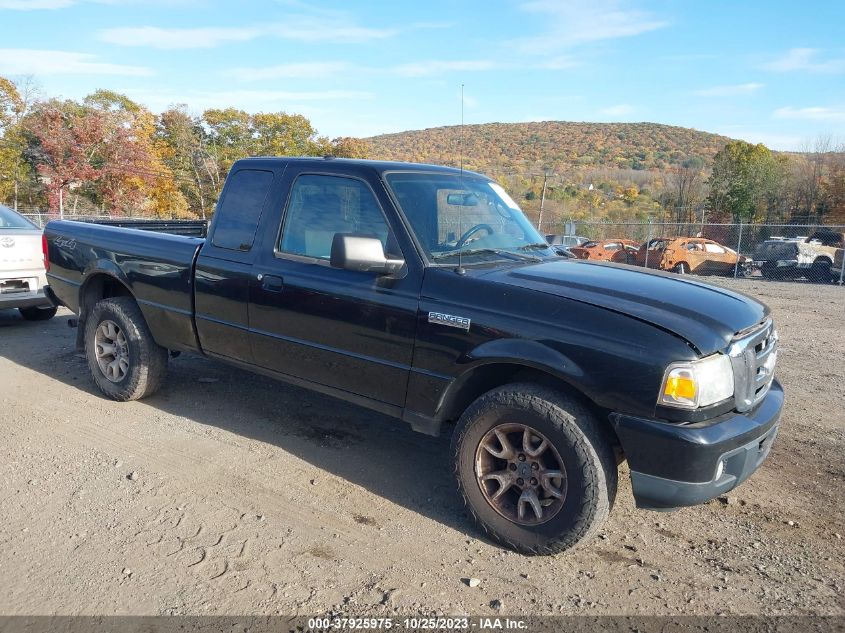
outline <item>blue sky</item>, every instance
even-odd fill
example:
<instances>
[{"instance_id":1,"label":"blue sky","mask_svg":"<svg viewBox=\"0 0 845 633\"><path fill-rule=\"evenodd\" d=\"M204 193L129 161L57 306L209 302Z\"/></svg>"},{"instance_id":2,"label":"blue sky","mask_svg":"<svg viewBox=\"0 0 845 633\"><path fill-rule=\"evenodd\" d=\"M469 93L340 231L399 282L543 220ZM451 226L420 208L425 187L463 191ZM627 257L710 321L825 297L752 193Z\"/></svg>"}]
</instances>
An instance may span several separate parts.
<instances>
[{"instance_id":1,"label":"blue sky","mask_svg":"<svg viewBox=\"0 0 845 633\"><path fill-rule=\"evenodd\" d=\"M284 111L306 114L322 135L359 136L459 123L461 84L465 85L465 122L470 123L552 120L593 121L648 121L691 127L766 144L775 149L797 149L820 134L845 139L845 2L641 0L493 0L361 1L241 0L0 0L0 75L15 78L33 74L45 95L79 98L101 87L121 92L157 111L182 102L199 114L204 108L233 106L251 111Z\"/></svg>"}]
</instances>

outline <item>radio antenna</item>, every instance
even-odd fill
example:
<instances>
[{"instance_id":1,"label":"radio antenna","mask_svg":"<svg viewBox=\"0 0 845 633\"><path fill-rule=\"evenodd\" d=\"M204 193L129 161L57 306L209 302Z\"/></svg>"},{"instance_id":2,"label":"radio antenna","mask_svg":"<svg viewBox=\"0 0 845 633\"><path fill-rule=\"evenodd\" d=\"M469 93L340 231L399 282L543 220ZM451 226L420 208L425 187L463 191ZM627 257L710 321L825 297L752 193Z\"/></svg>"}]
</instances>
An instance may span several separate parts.
<instances>
[{"instance_id":1,"label":"radio antenna","mask_svg":"<svg viewBox=\"0 0 845 633\"><path fill-rule=\"evenodd\" d=\"M460 177L461 186L463 187L463 173L464 151L464 85L462 82L461 87L461 119L459 135L459 155ZM457 274L462 275L466 274L466 270L462 266L462 247L458 249L458 267L454 270ZM462 221L463 203L458 208L459 237L463 235Z\"/></svg>"}]
</instances>

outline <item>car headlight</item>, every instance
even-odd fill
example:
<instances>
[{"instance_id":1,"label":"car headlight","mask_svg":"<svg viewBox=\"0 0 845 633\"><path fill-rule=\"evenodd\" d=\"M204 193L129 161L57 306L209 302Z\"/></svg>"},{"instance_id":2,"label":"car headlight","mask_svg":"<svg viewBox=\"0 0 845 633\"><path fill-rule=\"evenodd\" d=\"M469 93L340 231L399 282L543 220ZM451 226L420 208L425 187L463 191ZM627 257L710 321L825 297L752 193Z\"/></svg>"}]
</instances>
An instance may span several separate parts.
<instances>
[{"instance_id":1,"label":"car headlight","mask_svg":"<svg viewBox=\"0 0 845 633\"><path fill-rule=\"evenodd\" d=\"M690 409L709 406L731 397L734 393L734 378L732 365L729 357L721 354L715 354L701 360L673 363L667 369L664 376L658 403L667 406Z\"/></svg>"}]
</instances>

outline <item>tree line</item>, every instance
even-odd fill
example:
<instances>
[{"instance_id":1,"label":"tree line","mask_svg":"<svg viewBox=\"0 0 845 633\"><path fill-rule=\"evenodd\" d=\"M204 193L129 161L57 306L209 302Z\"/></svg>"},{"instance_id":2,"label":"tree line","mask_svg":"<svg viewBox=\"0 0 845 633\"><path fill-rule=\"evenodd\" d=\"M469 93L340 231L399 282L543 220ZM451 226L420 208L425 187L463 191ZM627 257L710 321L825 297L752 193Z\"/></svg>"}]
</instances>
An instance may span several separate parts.
<instances>
[{"instance_id":1,"label":"tree line","mask_svg":"<svg viewBox=\"0 0 845 633\"><path fill-rule=\"evenodd\" d=\"M528 215L551 225L571 219L583 221L740 222L845 224L845 153L828 139L818 139L799 152L774 152L765 147L684 128L653 124L597 124L557 122L469 125L463 132L456 126L359 139L347 137L331 139L319 135L307 117L283 112L249 113L235 108L209 109L196 116L183 104L156 114L122 94L100 89L80 101L42 98L31 80L15 83L0 76L0 200L11 205L59 211L65 209L81 214L144 215L158 217L209 218L229 169L237 158L258 155L331 155L340 157L393 159L457 165L459 161L500 181L521 203Z\"/></svg>"},{"instance_id":2,"label":"tree line","mask_svg":"<svg viewBox=\"0 0 845 633\"><path fill-rule=\"evenodd\" d=\"M284 113L250 113L234 108L205 110L201 115L192 114L185 105L177 105L157 115L122 94L101 89L80 100L42 99L31 81L16 83L0 76L0 200L16 207L45 208L53 212L68 210L76 212L206 219L211 214L229 168L240 157L262 155L330 155L344 157L366 157L370 151L366 142L358 139L321 137L304 115Z\"/></svg>"}]
</instances>

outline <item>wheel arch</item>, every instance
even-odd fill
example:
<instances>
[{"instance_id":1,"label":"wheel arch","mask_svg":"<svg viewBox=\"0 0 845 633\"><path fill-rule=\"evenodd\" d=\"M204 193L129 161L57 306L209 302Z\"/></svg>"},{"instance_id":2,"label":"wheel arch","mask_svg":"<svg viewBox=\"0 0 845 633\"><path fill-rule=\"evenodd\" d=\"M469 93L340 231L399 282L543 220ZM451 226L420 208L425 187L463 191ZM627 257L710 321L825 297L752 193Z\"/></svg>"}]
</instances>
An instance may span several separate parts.
<instances>
[{"instance_id":1,"label":"wheel arch","mask_svg":"<svg viewBox=\"0 0 845 633\"><path fill-rule=\"evenodd\" d=\"M447 423L456 421L472 402L485 393L502 386L514 383L530 383L542 385L565 393L578 400L588 408L606 431L613 444L618 444L618 440L607 418L608 411L599 405L588 394L586 375L582 368L564 354L538 342L515 339L500 339L482 345L467 356L468 365L443 394L437 410L437 419Z\"/></svg>"},{"instance_id":2,"label":"wheel arch","mask_svg":"<svg viewBox=\"0 0 845 633\"><path fill-rule=\"evenodd\" d=\"M93 265L86 270L84 276L84 281L79 290L78 301L79 309L78 313L79 319L77 330L76 346L78 350L84 350L84 339L85 325L89 314L94 305L102 299L125 296L135 298L123 273L112 262L111 265L101 266Z\"/></svg>"}]
</instances>

